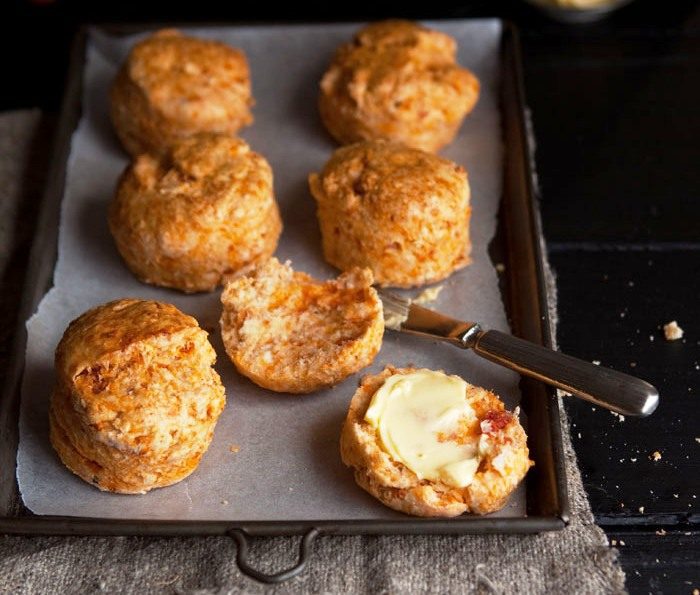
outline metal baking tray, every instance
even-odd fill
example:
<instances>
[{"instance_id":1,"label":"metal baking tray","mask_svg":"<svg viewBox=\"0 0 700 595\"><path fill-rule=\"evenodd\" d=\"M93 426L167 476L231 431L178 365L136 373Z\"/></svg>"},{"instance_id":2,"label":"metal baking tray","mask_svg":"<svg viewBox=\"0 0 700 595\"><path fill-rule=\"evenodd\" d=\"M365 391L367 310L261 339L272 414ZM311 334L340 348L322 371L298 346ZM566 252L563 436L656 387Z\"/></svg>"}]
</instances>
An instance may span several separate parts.
<instances>
[{"instance_id":1,"label":"metal baking tray","mask_svg":"<svg viewBox=\"0 0 700 595\"><path fill-rule=\"evenodd\" d=\"M308 561L309 547L316 537L325 535L378 534L434 534L531 533L563 529L568 522L568 501L558 400L553 389L526 377L521 380L522 407L528 418L530 455L536 464L526 477L526 516L510 518L486 518L466 515L450 519L420 519L408 517L397 521L375 520L267 521L250 522L107 519L34 515L22 504L15 473L18 438L18 415L26 336L25 323L50 287L57 254L58 222L72 135L81 115L82 78L85 59L87 28L77 34L73 47L60 120L57 128L52 161L30 258L8 378L0 405L0 533L46 535L151 535L165 536L228 535L238 541L237 562L242 572L262 582L281 582L301 572ZM504 148L503 195L500 208L498 230L490 248L493 259L507 264L502 279L502 291L513 334L551 348L552 338L548 315L539 214L533 183L532 162L528 143L520 49L516 27L506 23L502 33L500 99ZM301 535L298 563L273 575L254 570L246 558L249 537ZM118 32L137 33L139 27L119 27Z\"/></svg>"}]
</instances>

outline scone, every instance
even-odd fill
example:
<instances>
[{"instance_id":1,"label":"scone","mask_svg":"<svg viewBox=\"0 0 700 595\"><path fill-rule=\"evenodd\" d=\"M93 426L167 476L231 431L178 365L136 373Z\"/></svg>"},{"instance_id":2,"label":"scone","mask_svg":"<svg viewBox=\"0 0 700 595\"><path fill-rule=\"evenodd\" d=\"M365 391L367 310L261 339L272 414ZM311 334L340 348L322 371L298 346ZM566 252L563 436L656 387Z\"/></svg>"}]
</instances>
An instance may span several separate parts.
<instances>
[{"instance_id":1,"label":"scone","mask_svg":"<svg viewBox=\"0 0 700 595\"><path fill-rule=\"evenodd\" d=\"M144 152L161 153L176 141L199 132L214 132L232 134L253 121L250 109L253 104L248 64L245 53L222 43L189 37L172 28L157 32L134 46L119 72L111 89L111 117L116 133L125 149L134 157Z\"/></svg>"},{"instance_id":2,"label":"scone","mask_svg":"<svg viewBox=\"0 0 700 595\"><path fill-rule=\"evenodd\" d=\"M341 435L340 446L342 462L353 469L356 483L390 508L415 516L452 517L466 512L485 514L500 510L531 466L525 433L516 416L508 412L496 395L482 388L470 385L460 378L429 370L409 368L399 369L389 366L379 374L364 378L352 399Z\"/></svg>"},{"instance_id":3,"label":"scone","mask_svg":"<svg viewBox=\"0 0 700 595\"><path fill-rule=\"evenodd\" d=\"M465 116L474 108L479 94L479 80L468 70L459 66L455 61L456 41L449 36L408 21L391 20L372 24L360 30L352 41L340 47L321 81L319 107L322 120L331 135L343 144L364 140L386 139L429 151L436 151L454 138Z\"/></svg>"},{"instance_id":4,"label":"scone","mask_svg":"<svg viewBox=\"0 0 700 595\"><path fill-rule=\"evenodd\" d=\"M302 272L293 271L289 264L281 264L274 258L248 275L237 278L227 284L222 294L223 311L220 323L225 349L238 370L258 385L277 392L307 393L334 385L371 363L381 346L384 327L381 302L372 286L372 277L369 270L354 269L335 280L320 282Z\"/></svg>"},{"instance_id":5,"label":"scone","mask_svg":"<svg viewBox=\"0 0 700 595\"><path fill-rule=\"evenodd\" d=\"M371 141L340 148L333 155L320 174L311 174L309 178L310 190L317 202L317 212L321 230L324 258L342 271L357 266L370 268L377 283L383 286L412 287L439 281L468 264L471 245L469 231L470 207L470 190L465 169L451 161L423 151L384 141Z\"/></svg>"},{"instance_id":6,"label":"scone","mask_svg":"<svg viewBox=\"0 0 700 595\"><path fill-rule=\"evenodd\" d=\"M189 292L212 290L222 283L224 276L238 272L243 268L264 261L275 251L281 230L281 221L273 190L272 171L267 161L260 155L252 151L243 140L219 134L200 134L187 139L177 141L167 156L141 155L128 167L120 180L109 214L109 226L120 253L131 270L144 282Z\"/></svg>"},{"instance_id":7,"label":"scone","mask_svg":"<svg viewBox=\"0 0 700 595\"><path fill-rule=\"evenodd\" d=\"M172 485L194 472L211 441L216 422L225 405L224 387L212 366L216 357L205 333L194 320L169 304L123 298L89 310L70 324L56 350L56 386L50 402L50 441L62 461L72 472L101 490L129 494L144 493L154 488Z\"/></svg>"}]
</instances>

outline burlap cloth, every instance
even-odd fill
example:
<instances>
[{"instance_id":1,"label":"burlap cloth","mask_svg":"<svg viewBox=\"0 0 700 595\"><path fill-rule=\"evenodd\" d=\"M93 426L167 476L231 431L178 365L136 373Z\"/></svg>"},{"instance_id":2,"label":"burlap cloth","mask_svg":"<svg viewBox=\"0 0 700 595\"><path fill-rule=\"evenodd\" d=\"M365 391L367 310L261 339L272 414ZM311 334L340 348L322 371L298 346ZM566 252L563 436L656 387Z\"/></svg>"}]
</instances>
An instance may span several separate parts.
<instances>
[{"instance_id":1,"label":"burlap cloth","mask_svg":"<svg viewBox=\"0 0 700 595\"><path fill-rule=\"evenodd\" d=\"M162 592L216 594L278 590L282 592L361 592L540 593L624 593L624 574L617 562L617 552L609 546L604 532L595 525L570 440L568 420L562 412L569 495L571 503L571 522L565 530L537 535L435 536L387 536L319 537L315 542L307 569L302 575L274 588L261 585L241 574L235 564L236 547L233 539L223 537L185 538L0 537L0 592L17 593ZM18 299L16 275L8 275L19 243L28 241L27 227L21 220L40 199L35 162L45 163L45 147L50 140L42 132L40 113L23 111L0 114L0 271L3 281L2 293ZM250 560L259 561L259 569L272 572L288 567L297 557L299 538L269 538L255 540L250 551ZM17 306L3 299L3 339ZM550 274L550 316L555 325L557 320L555 284Z\"/></svg>"}]
</instances>

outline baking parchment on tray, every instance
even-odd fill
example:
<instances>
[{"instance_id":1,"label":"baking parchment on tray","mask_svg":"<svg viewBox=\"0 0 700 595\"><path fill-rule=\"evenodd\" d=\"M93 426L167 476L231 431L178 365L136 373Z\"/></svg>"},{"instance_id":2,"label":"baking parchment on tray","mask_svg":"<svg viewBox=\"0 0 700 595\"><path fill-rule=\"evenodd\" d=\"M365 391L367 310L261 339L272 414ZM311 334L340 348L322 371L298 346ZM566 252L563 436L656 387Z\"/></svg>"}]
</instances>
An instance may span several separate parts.
<instances>
[{"instance_id":1,"label":"baking parchment on tray","mask_svg":"<svg viewBox=\"0 0 700 595\"><path fill-rule=\"evenodd\" d=\"M84 76L82 119L73 137L59 231L59 255L52 287L27 325L28 339L22 391L17 474L23 502L35 514L131 519L216 520L249 521L350 519L406 519L363 492L340 461L338 443L340 427L360 375L355 375L332 389L301 397L266 392L238 374L226 356L218 333L219 292L190 296L141 284L129 273L116 251L106 224L107 207L127 159L112 132L108 115L108 89L130 46L141 36L118 37L94 29L90 32ZM167 301L197 318L208 331L219 357L217 369L225 383L228 401L211 445L195 474L178 484L137 497L102 493L71 474L61 464L49 443L47 405L53 381L53 351L68 323L91 306L126 296ZM322 260L314 202L308 190L307 175L320 169L336 146L321 125L317 111L318 83L337 46L351 37L357 25L326 26L256 26L186 29L189 34L220 40L245 50L250 61L255 100L255 124L241 132L244 138L270 161L275 175L275 189L285 226L276 256L291 260L295 268L325 279L338 273ZM503 170L498 92L501 25L497 20L427 23L457 38L460 63L476 73L481 83L481 99L454 142L441 153L467 167L472 191L472 264L448 279L433 306L453 316L477 320L492 329L509 330L496 273L486 249L495 232ZM388 332L374 364L362 373L377 372L388 363L442 369L497 392L512 410L519 402L518 375L453 347ZM497 516L516 517L525 515L525 489L521 487Z\"/></svg>"}]
</instances>

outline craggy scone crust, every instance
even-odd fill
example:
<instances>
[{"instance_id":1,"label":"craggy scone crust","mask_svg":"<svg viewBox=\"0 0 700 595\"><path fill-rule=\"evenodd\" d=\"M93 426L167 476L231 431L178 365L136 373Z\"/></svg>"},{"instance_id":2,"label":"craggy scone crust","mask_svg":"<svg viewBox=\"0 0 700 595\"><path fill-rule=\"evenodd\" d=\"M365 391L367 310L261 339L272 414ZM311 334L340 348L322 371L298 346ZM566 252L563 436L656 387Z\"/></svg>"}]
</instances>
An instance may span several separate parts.
<instances>
[{"instance_id":1,"label":"craggy scone crust","mask_svg":"<svg viewBox=\"0 0 700 595\"><path fill-rule=\"evenodd\" d=\"M191 292L212 290L223 282L223 277L268 258L276 248L282 225L274 195L272 170L264 157L252 151L243 140L223 135L204 133L176 142L167 156L141 155L126 169L120 180L109 214L109 226L119 251L131 270L144 282Z\"/></svg>"},{"instance_id":2,"label":"craggy scone crust","mask_svg":"<svg viewBox=\"0 0 700 595\"><path fill-rule=\"evenodd\" d=\"M372 24L360 30L352 41L340 47L322 80L319 107L322 120L331 135L344 144L361 140L386 139L429 151L436 151L453 139L466 115L474 108L479 94L479 81L470 71L455 62L456 42L449 36L408 21L391 20Z\"/></svg>"},{"instance_id":3,"label":"craggy scone crust","mask_svg":"<svg viewBox=\"0 0 700 595\"><path fill-rule=\"evenodd\" d=\"M377 283L384 286L411 287L439 281L469 263L470 243L469 228L470 210L470 190L465 169L451 161L423 151L384 141L371 141L338 148L320 174L311 174L309 178L310 190L316 200L325 260L343 271L355 266L371 268Z\"/></svg>"},{"instance_id":4,"label":"craggy scone crust","mask_svg":"<svg viewBox=\"0 0 700 595\"><path fill-rule=\"evenodd\" d=\"M234 279L226 285L222 295L223 312L220 320L223 340L228 355L239 371L260 386L277 392L306 393L334 385L371 363L381 346L384 327L381 303L375 290L371 287L372 277L368 269L354 269L333 280L321 282L272 258L264 265L247 275Z\"/></svg>"},{"instance_id":5,"label":"craggy scone crust","mask_svg":"<svg viewBox=\"0 0 700 595\"><path fill-rule=\"evenodd\" d=\"M372 397L390 375L414 373L421 369L388 367L379 374L365 377L354 395L341 433L340 446L342 461L354 470L356 482L364 489L392 509L415 516L450 517L466 513L487 514L501 509L533 463L529 460L526 435L516 417L504 409L504 405L496 395L482 388L468 385L466 397L478 419L453 439L484 440L486 449L472 483L467 488L454 488L439 481L421 480L403 464L394 460L381 446L377 432L364 418Z\"/></svg>"},{"instance_id":6,"label":"craggy scone crust","mask_svg":"<svg viewBox=\"0 0 700 595\"><path fill-rule=\"evenodd\" d=\"M134 46L119 72L111 89L111 117L116 132L125 149L133 156L146 152L163 152L175 141L198 132L215 132L233 134L253 121L250 109L253 104L248 64L244 53L223 43L188 37L173 29L165 29L152 35Z\"/></svg>"},{"instance_id":7,"label":"craggy scone crust","mask_svg":"<svg viewBox=\"0 0 700 595\"><path fill-rule=\"evenodd\" d=\"M211 440L216 422L225 405L224 387L213 367L216 357L205 332L198 325L196 320L169 304L123 298L89 310L70 324L56 350L56 386L50 402L50 440L63 463L74 473L101 490L122 493L142 493L178 482L194 471Z\"/></svg>"}]
</instances>

